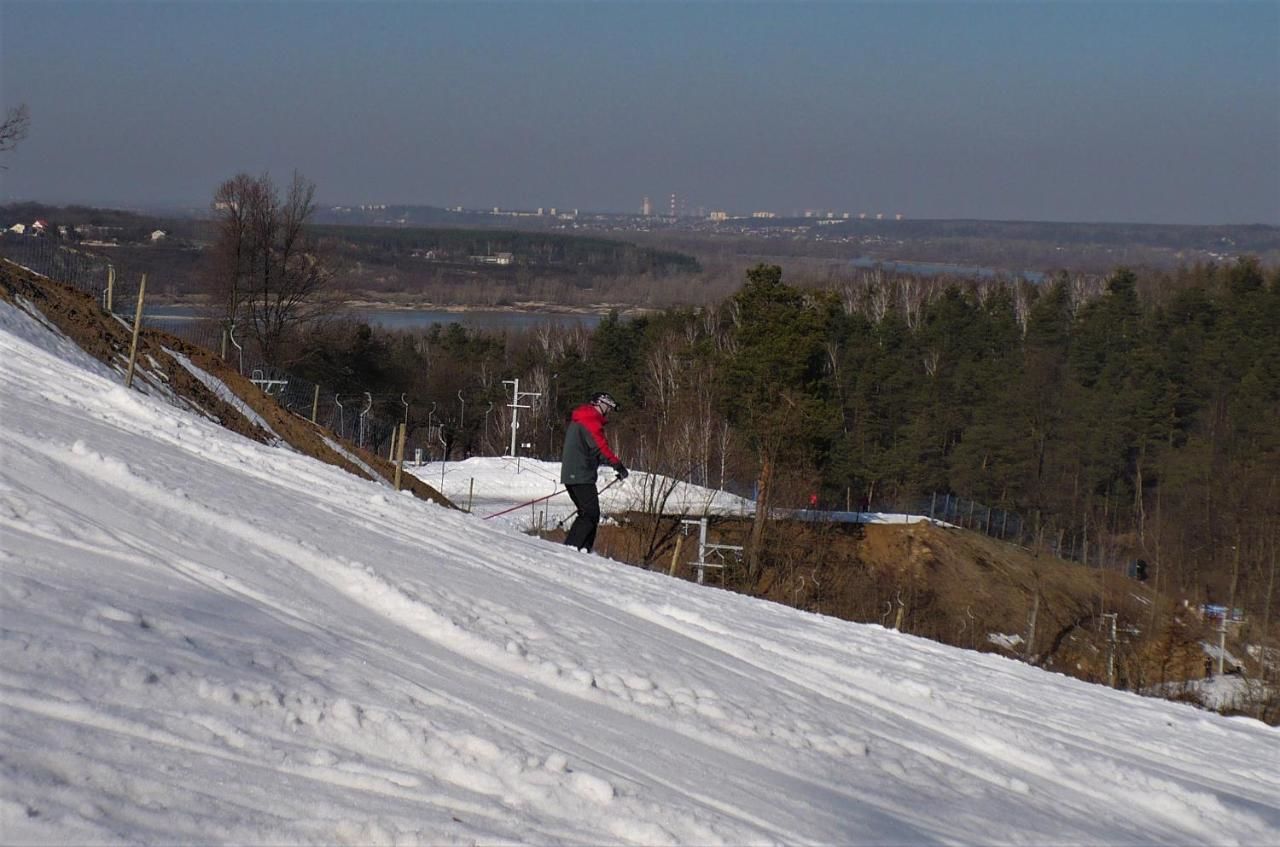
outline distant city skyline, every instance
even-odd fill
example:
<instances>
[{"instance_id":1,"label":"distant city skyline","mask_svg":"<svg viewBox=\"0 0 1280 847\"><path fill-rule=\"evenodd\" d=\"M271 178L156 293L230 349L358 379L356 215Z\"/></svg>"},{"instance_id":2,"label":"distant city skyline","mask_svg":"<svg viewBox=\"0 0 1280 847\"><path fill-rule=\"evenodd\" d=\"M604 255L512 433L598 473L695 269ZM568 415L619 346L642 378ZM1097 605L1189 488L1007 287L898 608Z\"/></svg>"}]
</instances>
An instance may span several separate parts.
<instances>
[{"instance_id":1,"label":"distant city skyline","mask_svg":"<svg viewBox=\"0 0 1280 847\"><path fill-rule=\"evenodd\" d=\"M0 203L23 200L146 208L206 206L219 182L238 172L270 173L282 184L295 169L316 183L322 205L377 203L637 213L645 196L664 215L673 191L692 209L729 212L826 210L908 218L1280 225L1280 2L847 2L420 2L79 2L0 0L0 107L30 106L31 134L0 160Z\"/></svg>"}]
</instances>

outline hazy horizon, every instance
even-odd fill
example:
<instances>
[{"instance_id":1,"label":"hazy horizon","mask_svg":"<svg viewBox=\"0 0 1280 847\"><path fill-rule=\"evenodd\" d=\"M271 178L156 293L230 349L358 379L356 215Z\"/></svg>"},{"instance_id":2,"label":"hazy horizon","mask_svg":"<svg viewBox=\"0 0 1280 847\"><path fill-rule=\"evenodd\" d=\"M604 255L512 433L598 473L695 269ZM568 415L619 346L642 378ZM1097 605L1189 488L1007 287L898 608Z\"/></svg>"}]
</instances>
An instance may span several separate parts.
<instances>
[{"instance_id":1,"label":"hazy horizon","mask_svg":"<svg viewBox=\"0 0 1280 847\"><path fill-rule=\"evenodd\" d=\"M314 181L323 205L387 204L638 212L645 195L662 214L676 192L684 209L790 214L807 209L924 219L1197 224L1280 224L1280 2L814 3L472 3L0 2L0 107L30 106L31 134L0 162L0 200L142 208L206 207L218 183L237 172L269 172L282 184L295 169Z\"/></svg>"}]
</instances>

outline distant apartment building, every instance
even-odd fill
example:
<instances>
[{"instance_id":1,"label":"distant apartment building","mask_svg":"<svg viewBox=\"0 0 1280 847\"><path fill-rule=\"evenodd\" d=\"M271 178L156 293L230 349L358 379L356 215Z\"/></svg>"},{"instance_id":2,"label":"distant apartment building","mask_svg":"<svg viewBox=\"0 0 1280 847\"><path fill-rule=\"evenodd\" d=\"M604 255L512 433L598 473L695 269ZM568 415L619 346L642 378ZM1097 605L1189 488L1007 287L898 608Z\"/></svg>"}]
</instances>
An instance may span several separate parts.
<instances>
[{"instance_id":1,"label":"distant apartment building","mask_svg":"<svg viewBox=\"0 0 1280 847\"><path fill-rule=\"evenodd\" d=\"M755 211L751 213L751 217L757 219L771 219L777 217L776 213L768 211Z\"/></svg>"},{"instance_id":2,"label":"distant apartment building","mask_svg":"<svg viewBox=\"0 0 1280 847\"><path fill-rule=\"evenodd\" d=\"M709 219L714 222L722 222L728 220L730 216L726 211L712 211L709 216Z\"/></svg>"}]
</instances>

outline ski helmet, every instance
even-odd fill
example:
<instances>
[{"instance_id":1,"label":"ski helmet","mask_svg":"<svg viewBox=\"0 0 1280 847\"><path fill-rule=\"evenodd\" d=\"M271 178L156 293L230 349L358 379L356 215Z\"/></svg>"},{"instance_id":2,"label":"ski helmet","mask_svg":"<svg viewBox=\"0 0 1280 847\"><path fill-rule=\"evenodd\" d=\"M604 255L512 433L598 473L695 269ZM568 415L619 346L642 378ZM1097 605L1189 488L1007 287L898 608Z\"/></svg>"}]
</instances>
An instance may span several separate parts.
<instances>
[{"instance_id":1,"label":"ski helmet","mask_svg":"<svg viewBox=\"0 0 1280 847\"><path fill-rule=\"evenodd\" d=\"M609 410L618 410L618 404L610 394L606 392L597 392L592 395L590 399L590 404L603 406Z\"/></svg>"}]
</instances>

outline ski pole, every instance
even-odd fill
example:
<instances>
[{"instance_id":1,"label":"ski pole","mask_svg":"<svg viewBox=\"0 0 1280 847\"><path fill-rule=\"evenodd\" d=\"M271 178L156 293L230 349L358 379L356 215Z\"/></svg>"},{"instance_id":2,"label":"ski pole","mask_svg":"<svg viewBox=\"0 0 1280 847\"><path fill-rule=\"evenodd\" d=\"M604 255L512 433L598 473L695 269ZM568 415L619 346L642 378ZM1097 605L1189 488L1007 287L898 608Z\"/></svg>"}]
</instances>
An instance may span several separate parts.
<instances>
[{"instance_id":1,"label":"ski pole","mask_svg":"<svg viewBox=\"0 0 1280 847\"><path fill-rule=\"evenodd\" d=\"M553 497L566 492L568 488L561 488L551 494L528 501L519 504L484 517L483 520L486 520L503 515L521 508L526 507Z\"/></svg>"},{"instance_id":2,"label":"ski pole","mask_svg":"<svg viewBox=\"0 0 1280 847\"><path fill-rule=\"evenodd\" d=\"M559 520L556 526L557 531L563 528L563 525L577 514L579 510L575 508L575 510ZM616 477L611 482L599 490L598 494L602 494L615 484L620 481L620 478Z\"/></svg>"}]
</instances>

